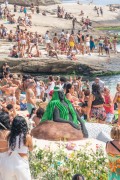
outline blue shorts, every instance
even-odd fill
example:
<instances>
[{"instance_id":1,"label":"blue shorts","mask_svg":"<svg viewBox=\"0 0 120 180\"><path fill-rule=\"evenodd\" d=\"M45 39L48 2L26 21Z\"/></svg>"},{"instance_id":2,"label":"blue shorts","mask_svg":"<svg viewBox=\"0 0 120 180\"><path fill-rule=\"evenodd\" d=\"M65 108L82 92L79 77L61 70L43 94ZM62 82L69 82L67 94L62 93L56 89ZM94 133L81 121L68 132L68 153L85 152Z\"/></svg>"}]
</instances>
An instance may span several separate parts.
<instances>
[{"instance_id":1,"label":"blue shorts","mask_svg":"<svg viewBox=\"0 0 120 180\"><path fill-rule=\"evenodd\" d=\"M113 117L114 119L114 114L108 113L106 115L106 122L108 123L112 123Z\"/></svg>"}]
</instances>

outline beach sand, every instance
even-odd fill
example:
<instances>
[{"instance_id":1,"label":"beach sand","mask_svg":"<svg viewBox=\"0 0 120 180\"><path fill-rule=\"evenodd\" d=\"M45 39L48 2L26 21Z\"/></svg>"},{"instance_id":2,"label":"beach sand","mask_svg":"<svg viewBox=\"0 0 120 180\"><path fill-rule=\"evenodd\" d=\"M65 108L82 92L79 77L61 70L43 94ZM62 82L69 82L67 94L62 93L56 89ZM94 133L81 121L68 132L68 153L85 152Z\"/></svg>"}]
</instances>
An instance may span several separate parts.
<instances>
[{"instance_id":1,"label":"beach sand","mask_svg":"<svg viewBox=\"0 0 120 180\"><path fill-rule=\"evenodd\" d=\"M58 19L56 14L57 6L59 5L51 5L49 6L40 6L40 14L33 14L32 19L32 28L26 28L30 31L36 32L37 31L42 34L44 34L46 31L47 30L55 31L57 29L67 29L71 30L72 26L72 24L71 20L67 20L59 18ZM67 12L72 13L77 19L78 22L80 22L82 16L79 16L81 10L85 11L84 12L84 16L82 17L86 18L88 16L93 22L97 26L101 25L103 21L103 23L104 25L111 22L111 27L113 22L113 24L120 19L118 19L118 18L120 14L120 10L118 9L114 12L109 11L109 7L107 6L102 6L103 10L103 18L102 16L98 17L96 11L93 10L95 5L90 5L84 4L80 5L73 3L75 4L71 4L68 3L64 4L60 4L60 7L63 7L66 13ZM16 24L8 24L5 20L1 20L1 24L3 23L7 25L8 30L12 29L15 30ZM24 13L21 13L17 12L16 14L15 12L15 19L20 16L24 17ZM45 10L47 11L47 16L45 16L41 15L41 11L42 13L44 9ZM14 14L13 9L13 5L9 5L10 8L12 13ZM76 29L80 29L81 28L80 24L77 24ZM31 14L31 12L32 11L28 10L28 14ZM20 9L20 7L17 8Z\"/></svg>"}]
</instances>

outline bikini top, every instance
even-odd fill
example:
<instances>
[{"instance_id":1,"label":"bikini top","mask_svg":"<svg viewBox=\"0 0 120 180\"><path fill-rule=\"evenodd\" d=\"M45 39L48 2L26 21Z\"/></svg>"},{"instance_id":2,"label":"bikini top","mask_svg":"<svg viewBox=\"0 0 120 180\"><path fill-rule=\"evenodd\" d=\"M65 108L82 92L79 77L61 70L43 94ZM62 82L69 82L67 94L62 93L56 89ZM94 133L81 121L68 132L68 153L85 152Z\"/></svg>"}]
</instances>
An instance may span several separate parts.
<instances>
[{"instance_id":1,"label":"bikini top","mask_svg":"<svg viewBox=\"0 0 120 180\"><path fill-rule=\"evenodd\" d=\"M120 176L120 154L117 154L107 153L109 162L108 165L109 168L111 172L115 173L119 176ZM110 145L111 143L113 147L119 152L120 152L120 149L111 141L110 140ZM108 141L106 144L106 148L107 146ZM119 177L117 178L119 179Z\"/></svg>"}]
</instances>

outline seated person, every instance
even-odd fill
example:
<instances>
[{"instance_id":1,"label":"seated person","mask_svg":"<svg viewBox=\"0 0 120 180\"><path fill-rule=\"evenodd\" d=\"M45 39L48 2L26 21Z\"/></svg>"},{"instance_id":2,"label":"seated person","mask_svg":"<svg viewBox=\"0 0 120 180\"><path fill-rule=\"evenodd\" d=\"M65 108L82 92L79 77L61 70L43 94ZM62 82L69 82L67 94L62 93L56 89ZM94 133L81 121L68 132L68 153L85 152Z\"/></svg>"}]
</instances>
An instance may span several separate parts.
<instances>
[{"instance_id":1,"label":"seated person","mask_svg":"<svg viewBox=\"0 0 120 180\"><path fill-rule=\"evenodd\" d=\"M35 122L35 126L37 126L39 124L42 117L44 113L44 109L42 108L38 108L40 109L37 109L36 113L32 120Z\"/></svg>"},{"instance_id":2,"label":"seated person","mask_svg":"<svg viewBox=\"0 0 120 180\"><path fill-rule=\"evenodd\" d=\"M84 15L84 13L82 9L81 12L79 15L80 16Z\"/></svg>"},{"instance_id":3,"label":"seated person","mask_svg":"<svg viewBox=\"0 0 120 180\"><path fill-rule=\"evenodd\" d=\"M10 118L10 123L12 124L13 119L15 118L17 114L16 111L15 107L11 104L9 104L4 108L3 107L2 111L8 113Z\"/></svg>"},{"instance_id":4,"label":"seated person","mask_svg":"<svg viewBox=\"0 0 120 180\"><path fill-rule=\"evenodd\" d=\"M55 57L59 60L57 53L53 48L53 47L50 46L49 49L49 53L48 51L49 55L49 56L54 57Z\"/></svg>"},{"instance_id":5,"label":"seated person","mask_svg":"<svg viewBox=\"0 0 120 180\"><path fill-rule=\"evenodd\" d=\"M10 56L13 57L18 58L18 51L17 46L14 45L12 51L10 52Z\"/></svg>"},{"instance_id":6,"label":"seated person","mask_svg":"<svg viewBox=\"0 0 120 180\"><path fill-rule=\"evenodd\" d=\"M14 38L14 36L12 30L10 30L10 33L8 35L8 41L12 42Z\"/></svg>"},{"instance_id":7,"label":"seated person","mask_svg":"<svg viewBox=\"0 0 120 180\"><path fill-rule=\"evenodd\" d=\"M54 94L53 92L52 98L47 106L46 110L42 118L40 123L50 120L57 122L65 123L69 123L73 128L80 130L82 130L84 137L88 137L88 133L84 124L81 120L78 114L77 113L69 100L67 100L64 94L63 89L62 91L59 87L55 87L54 90Z\"/></svg>"},{"instance_id":8,"label":"seated person","mask_svg":"<svg viewBox=\"0 0 120 180\"><path fill-rule=\"evenodd\" d=\"M44 10L42 13L43 16L46 16L46 12Z\"/></svg>"}]
</instances>

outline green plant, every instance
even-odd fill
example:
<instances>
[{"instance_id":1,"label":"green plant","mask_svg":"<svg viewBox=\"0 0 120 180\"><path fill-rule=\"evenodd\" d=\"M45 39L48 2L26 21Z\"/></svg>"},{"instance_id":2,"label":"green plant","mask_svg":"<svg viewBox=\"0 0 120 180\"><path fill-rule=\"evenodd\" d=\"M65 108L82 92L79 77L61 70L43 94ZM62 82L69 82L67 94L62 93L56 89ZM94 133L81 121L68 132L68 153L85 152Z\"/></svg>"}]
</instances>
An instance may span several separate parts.
<instances>
[{"instance_id":1,"label":"green plant","mask_svg":"<svg viewBox=\"0 0 120 180\"><path fill-rule=\"evenodd\" d=\"M69 153L65 151L65 147L64 146L59 148L56 152L51 152L49 148L42 150L41 149L30 154L30 165L32 176L35 178L39 177L39 180L52 180L50 179L57 180L71 180L71 178L74 174L79 173L83 174L86 178L86 180L107 180L107 174L108 170L107 165L107 160L104 154L102 147L97 147L96 145L96 153L92 150L87 150L89 145L89 143L86 147L81 149L82 150L73 151Z\"/></svg>"}]
</instances>

